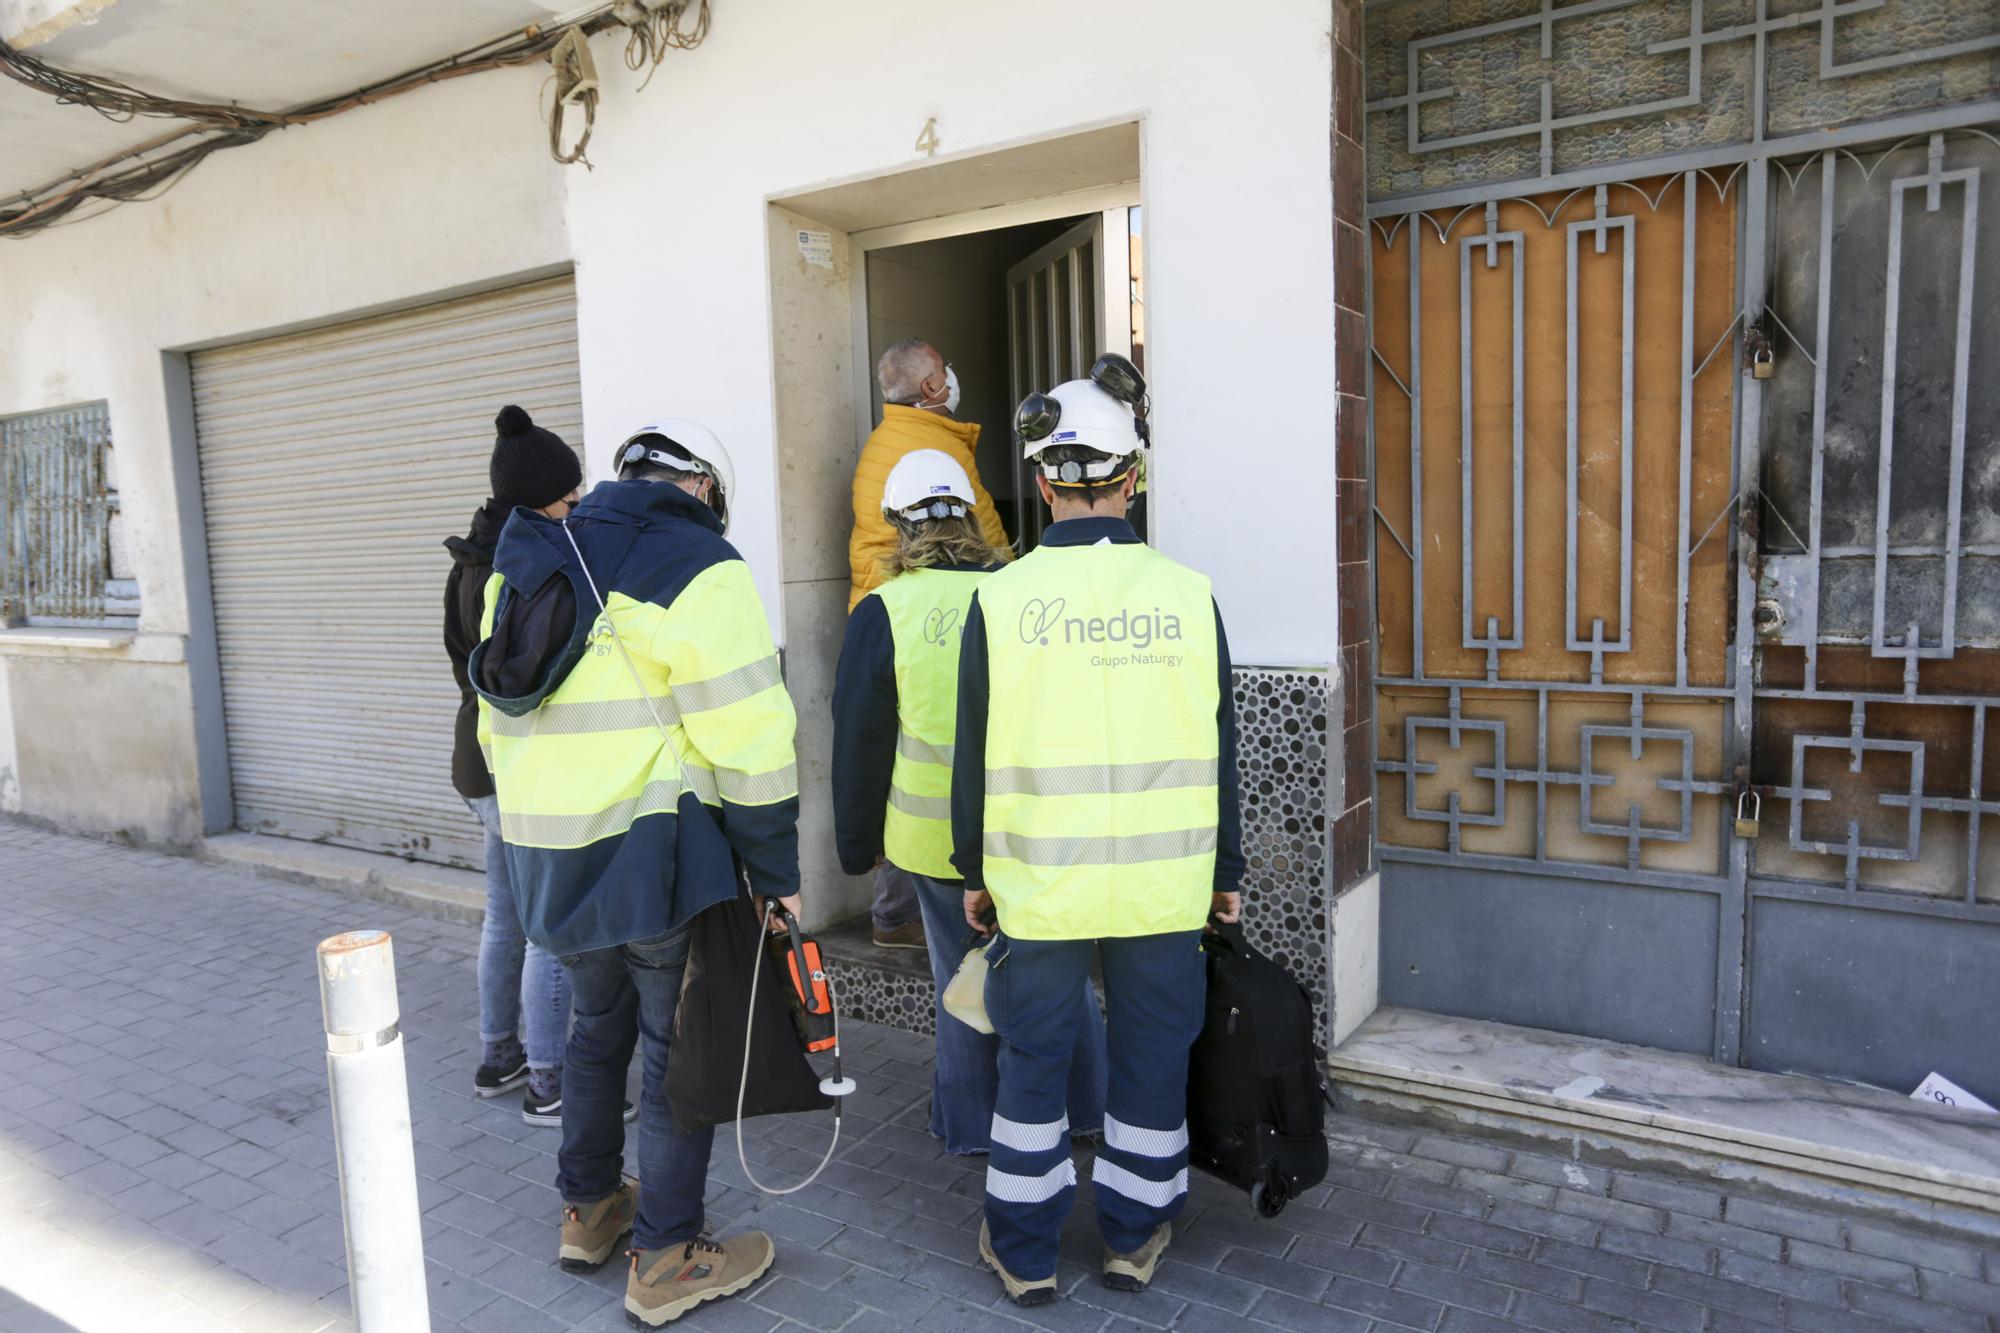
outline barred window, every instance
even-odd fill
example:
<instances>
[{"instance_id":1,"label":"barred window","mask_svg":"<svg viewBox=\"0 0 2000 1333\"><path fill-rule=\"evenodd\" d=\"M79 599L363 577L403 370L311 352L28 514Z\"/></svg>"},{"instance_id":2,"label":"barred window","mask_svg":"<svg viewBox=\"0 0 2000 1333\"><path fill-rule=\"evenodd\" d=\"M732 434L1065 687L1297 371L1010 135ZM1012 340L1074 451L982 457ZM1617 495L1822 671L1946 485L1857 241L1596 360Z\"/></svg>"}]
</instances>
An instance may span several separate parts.
<instances>
[{"instance_id":1,"label":"barred window","mask_svg":"<svg viewBox=\"0 0 2000 1333\"><path fill-rule=\"evenodd\" d=\"M52 626L125 627L137 624L137 584L128 565L115 480L115 463L106 404L100 402L0 419L0 626Z\"/></svg>"}]
</instances>

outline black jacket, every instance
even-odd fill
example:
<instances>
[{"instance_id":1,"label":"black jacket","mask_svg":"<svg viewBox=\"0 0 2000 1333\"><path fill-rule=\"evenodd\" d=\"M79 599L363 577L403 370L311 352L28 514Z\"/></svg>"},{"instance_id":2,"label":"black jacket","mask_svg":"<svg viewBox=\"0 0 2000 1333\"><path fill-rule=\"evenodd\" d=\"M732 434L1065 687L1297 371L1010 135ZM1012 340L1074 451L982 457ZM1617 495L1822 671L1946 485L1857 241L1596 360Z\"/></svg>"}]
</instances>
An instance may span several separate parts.
<instances>
[{"instance_id":1,"label":"black jacket","mask_svg":"<svg viewBox=\"0 0 2000 1333\"><path fill-rule=\"evenodd\" d=\"M493 795L495 789L477 740L477 698L468 678L467 661L479 641L485 589L491 575L496 543L511 509L490 499L473 516L468 535L444 540L454 562L445 586L443 640L460 693L460 704L456 715L452 768L453 786L463 798L476 799Z\"/></svg>"}]
</instances>

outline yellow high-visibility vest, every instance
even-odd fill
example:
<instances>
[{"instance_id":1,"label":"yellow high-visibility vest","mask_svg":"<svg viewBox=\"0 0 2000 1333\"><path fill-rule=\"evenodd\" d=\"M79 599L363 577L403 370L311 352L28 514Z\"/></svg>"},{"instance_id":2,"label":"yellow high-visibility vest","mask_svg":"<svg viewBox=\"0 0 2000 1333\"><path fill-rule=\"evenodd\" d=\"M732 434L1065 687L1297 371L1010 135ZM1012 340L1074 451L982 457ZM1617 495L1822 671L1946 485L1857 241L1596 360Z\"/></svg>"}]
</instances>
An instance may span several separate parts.
<instances>
[{"instance_id":1,"label":"yellow high-visibility vest","mask_svg":"<svg viewBox=\"0 0 2000 1333\"><path fill-rule=\"evenodd\" d=\"M897 746L884 825L884 857L897 867L934 878L957 879L958 872L951 863L950 790L957 701L960 635L973 593L989 571L924 569L902 573L875 590L888 615L893 643L898 717Z\"/></svg>"},{"instance_id":2,"label":"yellow high-visibility vest","mask_svg":"<svg viewBox=\"0 0 2000 1333\"><path fill-rule=\"evenodd\" d=\"M1084 546L1044 546L982 582L978 595L987 646L989 691L984 762L983 872L1004 932L1019 939L1076 939L1144 935L1201 928L1213 888L1219 805L1219 661L1210 580L1139 543Z\"/></svg>"},{"instance_id":3,"label":"yellow high-visibility vest","mask_svg":"<svg viewBox=\"0 0 2000 1333\"><path fill-rule=\"evenodd\" d=\"M588 646L559 687L538 708L514 718L481 701L479 736L495 781L504 840L515 847L577 849L624 832L643 816L674 811L684 790L708 805L773 805L797 796L793 709L746 565L733 559L707 567L666 607L609 590L605 607L632 659L629 667L612 640L605 615L578 607L593 623ZM496 572L488 586L481 636L489 636L503 578Z\"/></svg>"}]
</instances>

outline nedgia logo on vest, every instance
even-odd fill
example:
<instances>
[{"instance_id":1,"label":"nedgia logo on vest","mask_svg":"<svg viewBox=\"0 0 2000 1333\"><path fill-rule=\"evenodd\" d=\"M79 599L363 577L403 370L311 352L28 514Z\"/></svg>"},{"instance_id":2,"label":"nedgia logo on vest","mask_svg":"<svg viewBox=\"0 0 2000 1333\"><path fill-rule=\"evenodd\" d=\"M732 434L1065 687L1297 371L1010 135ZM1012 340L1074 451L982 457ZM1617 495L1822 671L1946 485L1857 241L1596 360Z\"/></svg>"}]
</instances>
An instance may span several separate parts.
<instances>
[{"instance_id":1,"label":"nedgia logo on vest","mask_svg":"<svg viewBox=\"0 0 2000 1333\"><path fill-rule=\"evenodd\" d=\"M1109 617L1064 617L1066 600L1060 597L1052 599L1031 599L1023 607L1018 629L1023 644L1049 646L1058 635L1065 645L1112 643L1144 650L1156 641L1178 641L1183 638L1180 617L1156 607L1149 611L1134 611L1126 607Z\"/></svg>"}]
</instances>

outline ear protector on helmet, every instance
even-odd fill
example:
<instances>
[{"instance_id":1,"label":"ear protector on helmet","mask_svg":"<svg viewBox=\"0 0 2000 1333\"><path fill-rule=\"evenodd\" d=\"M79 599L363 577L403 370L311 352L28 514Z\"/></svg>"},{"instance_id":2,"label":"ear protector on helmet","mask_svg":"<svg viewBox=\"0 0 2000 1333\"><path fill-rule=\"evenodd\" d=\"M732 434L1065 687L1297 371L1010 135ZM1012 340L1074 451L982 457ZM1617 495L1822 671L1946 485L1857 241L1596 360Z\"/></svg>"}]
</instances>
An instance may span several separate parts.
<instances>
[{"instance_id":1,"label":"ear protector on helmet","mask_svg":"<svg viewBox=\"0 0 2000 1333\"><path fill-rule=\"evenodd\" d=\"M1149 443L1148 414L1149 400L1143 375L1129 359L1115 353L1104 353L1097 358L1090 369L1088 380L1133 410L1135 430L1142 444ZM1015 421L1015 433L1020 443L1027 444L1048 438L1056 431L1061 420L1062 404L1053 394L1030 393L1018 406Z\"/></svg>"}]
</instances>

